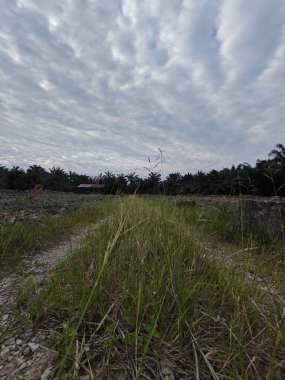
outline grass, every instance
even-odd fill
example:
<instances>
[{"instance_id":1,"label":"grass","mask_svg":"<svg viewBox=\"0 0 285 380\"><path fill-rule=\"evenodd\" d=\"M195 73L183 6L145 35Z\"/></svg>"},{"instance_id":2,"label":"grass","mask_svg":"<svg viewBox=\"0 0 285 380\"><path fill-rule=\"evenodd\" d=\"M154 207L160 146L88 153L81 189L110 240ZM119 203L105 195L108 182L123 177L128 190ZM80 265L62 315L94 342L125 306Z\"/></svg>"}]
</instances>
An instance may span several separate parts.
<instances>
[{"instance_id":1,"label":"grass","mask_svg":"<svg viewBox=\"0 0 285 380\"><path fill-rule=\"evenodd\" d=\"M218 252L220 256L224 256L225 260L236 262L255 276L260 276L270 283L276 284L282 291L285 298L285 284L284 280L285 258L285 247L283 243L280 239L270 239L257 229L253 231L243 220L242 215L242 210L238 209L237 206L229 204L223 204L218 206L208 205L204 205L200 207L187 207L183 213L186 222L197 226L197 234L204 236L202 240L205 249L208 251Z\"/></svg>"},{"instance_id":2,"label":"grass","mask_svg":"<svg viewBox=\"0 0 285 380\"><path fill-rule=\"evenodd\" d=\"M21 259L51 247L66 239L74 232L87 227L90 223L95 223L103 217L111 212L107 205L101 206L100 203L96 204L79 204L76 209L67 212L56 217L50 215L39 221L22 221L14 223L8 222L0 225L0 265L1 263L0 277L8 272L14 271L22 267L22 263Z\"/></svg>"},{"instance_id":3,"label":"grass","mask_svg":"<svg viewBox=\"0 0 285 380\"><path fill-rule=\"evenodd\" d=\"M110 217L102 220L93 234L89 235L84 244L64 261L39 290L37 283L30 282L19 296L19 304L28 309L34 326L48 325L52 331L50 339L60 353L60 359L57 365L57 378L62 379L77 378L79 374L86 373L94 377L100 373L111 378L124 374L130 378L138 379L143 378L160 379L172 374L179 379L193 378L200 379L282 379L285 375L284 351L285 347L285 332L284 317L281 306L257 285L248 283L246 272L235 266L224 265L207 254L204 242L217 245L222 241L228 241L236 247L249 243L245 234L238 242L239 225L228 222L233 213L223 210L219 213L213 209L180 208L163 200L141 198L134 196L101 203L101 213Z\"/></svg>"}]
</instances>

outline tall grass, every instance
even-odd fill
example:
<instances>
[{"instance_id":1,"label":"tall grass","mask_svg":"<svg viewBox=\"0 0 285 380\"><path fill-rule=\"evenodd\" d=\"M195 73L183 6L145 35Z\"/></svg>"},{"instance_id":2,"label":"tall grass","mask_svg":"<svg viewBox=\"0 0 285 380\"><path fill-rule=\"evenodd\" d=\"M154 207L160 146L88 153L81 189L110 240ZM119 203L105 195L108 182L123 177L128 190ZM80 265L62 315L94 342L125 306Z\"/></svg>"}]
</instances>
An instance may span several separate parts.
<instances>
[{"instance_id":1,"label":"tall grass","mask_svg":"<svg viewBox=\"0 0 285 380\"><path fill-rule=\"evenodd\" d=\"M143 199L134 196L122 199L113 206L110 218L102 222L81 248L75 251L58 269L39 291L31 282L19 298L19 302L28 308L35 325L58 320L62 323L53 328L52 339L62 356L57 367L57 378L77 378L79 374L87 373L94 377L100 371L107 371L109 378L115 378L115 374L121 371L131 378L162 378L167 371L179 378L214 379L281 379L285 372L283 352L285 332L283 317L281 311L260 288L249 285L244 276L233 268L227 267L209 259L200 243L205 236L205 227L200 228L198 220L202 215L194 216L196 210L180 209L162 200Z\"/></svg>"},{"instance_id":2,"label":"tall grass","mask_svg":"<svg viewBox=\"0 0 285 380\"><path fill-rule=\"evenodd\" d=\"M269 277L285 290L284 276L285 260L285 246L280 236L272 237L266 236L263 231L257 227L253 228L248 224L243 216L245 205L241 201L239 206L232 204L226 203L218 205L205 204L197 207L191 207L187 206L182 212L184 220L188 223L196 226L197 234L204 235L205 245L207 244L214 250L219 250L221 254L225 253L225 257L233 255L235 260L247 262L248 270L260 275ZM282 232L282 225L280 229Z\"/></svg>"}]
</instances>

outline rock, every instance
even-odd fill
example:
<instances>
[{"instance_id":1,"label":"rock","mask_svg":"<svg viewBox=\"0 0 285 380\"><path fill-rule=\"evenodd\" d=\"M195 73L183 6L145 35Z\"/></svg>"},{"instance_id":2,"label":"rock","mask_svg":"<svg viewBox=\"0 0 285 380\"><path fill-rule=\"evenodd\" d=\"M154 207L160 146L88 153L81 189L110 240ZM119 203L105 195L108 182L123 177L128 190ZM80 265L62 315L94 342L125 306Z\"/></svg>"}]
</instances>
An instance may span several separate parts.
<instances>
[{"instance_id":1,"label":"rock","mask_svg":"<svg viewBox=\"0 0 285 380\"><path fill-rule=\"evenodd\" d=\"M5 376L6 374L6 376L11 373L11 372L15 370L15 365L14 363L10 363L7 365L5 365L1 372L1 376ZM9 378L11 378L10 376ZM2 377L1 378L2 380Z\"/></svg>"},{"instance_id":2,"label":"rock","mask_svg":"<svg viewBox=\"0 0 285 380\"><path fill-rule=\"evenodd\" d=\"M164 378L164 380L173 380L175 379L173 373L171 369L165 365L162 365L161 367L161 371Z\"/></svg>"},{"instance_id":3,"label":"rock","mask_svg":"<svg viewBox=\"0 0 285 380\"><path fill-rule=\"evenodd\" d=\"M25 360L22 356L18 358L17 361L17 365L19 366L23 364Z\"/></svg>"},{"instance_id":4,"label":"rock","mask_svg":"<svg viewBox=\"0 0 285 380\"><path fill-rule=\"evenodd\" d=\"M49 380L47 379L51 378L52 372L52 367L48 367L43 373L44 374L42 374L40 379L43 380Z\"/></svg>"},{"instance_id":5,"label":"rock","mask_svg":"<svg viewBox=\"0 0 285 380\"><path fill-rule=\"evenodd\" d=\"M22 345L23 341L21 339L17 339L16 341L16 345Z\"/></svg>"},{"instance_id":6,"label":"rock","mask_svg":"<svg viewBox=\"0 0 285 380\"><path fill-rule=\"evenodd\" d=\"M27 367L27 366L26 362L24 362L20 365L19 370L21 370Z\"/></svg>"},{"instance_id":7,"label":"rock","mask_svg":"<svg viewBox=\"0 0 285 380\"><path fill-rule=\"evenodd\" d=\"M244 220L249 226L253 230L262 235L263 239L279 239L284 242L285 238L284 222L285 222L285 200L268 199L270 200L254 199L247 199L240 201L240 210L243 212Z\"/></svg>"},{"instance_id":8,"label":"rock","mask_svg":"<svg viewBox=\"0 0 285 380\"><path fill-rule=\"evenodd\" d=\"M15 344L15 338L11 338L5 343L8 347L8 345L11 346Z\"/></svg>"},{"instance_id":9,"label":"rock","mask_svg":"<svg viewBox=\"0 0 285 380\"><path fill-rule=\"evenodd\" d=\"M6 355L8 352L9 354L9 347L3 347L5 348L1 351L0 356L2 357Z\"/></svg>"},{"instance_id":10,"label":"rock","mask_svg":"<svg viewBox=\"0 0 285 380\"><path fill-rule=\"evenodd\" d=\"M31 348L27 347L23 350L23 355L26 356L28 356L30 353L30 349Z\"/></svg>"},{"instance_id":11,"label":"rock","mask_svg":"<svg viewBox=\"0 0 285 380\"><path fill-rule=\"evenodd\" d=\"M29 342L28 345L31 349L34 353L39 347L39 344L33 343L34 342Z\"/></svg>"}]
</instances>

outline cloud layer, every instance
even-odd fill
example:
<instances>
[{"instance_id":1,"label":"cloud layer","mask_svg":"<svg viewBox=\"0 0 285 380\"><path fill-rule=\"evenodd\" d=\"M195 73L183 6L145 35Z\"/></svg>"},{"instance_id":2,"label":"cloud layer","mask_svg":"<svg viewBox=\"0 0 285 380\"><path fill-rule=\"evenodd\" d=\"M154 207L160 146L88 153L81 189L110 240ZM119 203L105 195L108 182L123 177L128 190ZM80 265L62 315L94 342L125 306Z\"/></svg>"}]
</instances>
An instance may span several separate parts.
<instances>
[{"instance_id":1,"label":"cloud layer","mask_svg":"<svg viewBox=\"0 0 285 380\"><path fill-rule=\"evenodd\" d=\"M285 143L285 0L259 1L229 0L109 0L104 2L99 0L63 0L59 2L54 0L10 0L3 3L0 18L0 141L1 145L0 162L8 166L18 164L24 167L36 163L48 168L55 165L92 175L105 170L142 172L147 163L147 156L156 153L159 146L165 149L165 173L179 170L183 172L218 168L245 161L253 163L257 157L264 158L277 142Z\"/></svg>"}]
</instances>

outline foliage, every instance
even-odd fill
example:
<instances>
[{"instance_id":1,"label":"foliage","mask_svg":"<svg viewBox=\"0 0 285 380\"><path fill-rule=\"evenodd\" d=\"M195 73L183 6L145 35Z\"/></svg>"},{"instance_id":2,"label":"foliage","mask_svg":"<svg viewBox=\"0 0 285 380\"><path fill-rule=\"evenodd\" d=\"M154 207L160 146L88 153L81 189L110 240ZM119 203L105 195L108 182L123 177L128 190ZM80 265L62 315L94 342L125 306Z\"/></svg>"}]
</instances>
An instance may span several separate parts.
<instances>
[{"instance_id":1,"label":"foliage","mask_svg":"<svg viewBox=\"0 0 285 380\"><path fill-rule=\"evenodd\" d=\"M208 172L199 171L195 174L189 173L183 175L178 172L170 173L166 178L162 179L164 159L160 148L160 154L152 160L149 158L148 174L147 178L141 178L134 172L125 175L122 173L116 174L108 170L102 177L101 182L105 185L104 192L108 194L119 194L123 193L130 194L136 193L153 194L163 193L171 195L184 194L197 194L230 195L247 194L265 196L285 196L285 148L282 144L278 144L269 154L269 158L265 160L257 160L255 167L245 163L219 170L214 169ZM66 173L61 167L54 167L47 171L39 165L32 165L25 171L17 166L14 166L10 169L0 165L0 188L27 190L37 184L42 184L46 189L65 191L74 191L80 183L95 183L96 180L86 175L81 175L74 172Z\"/></svg>"}]
</instances>

